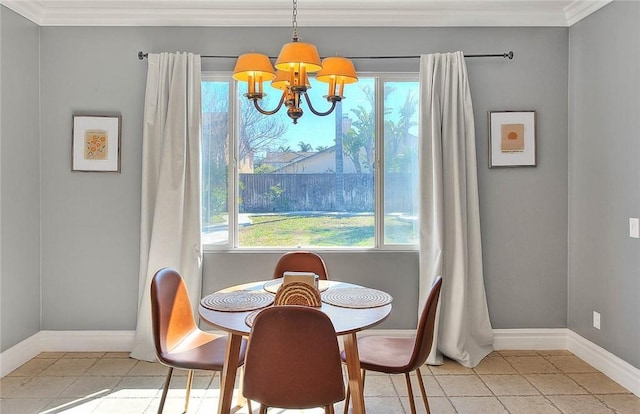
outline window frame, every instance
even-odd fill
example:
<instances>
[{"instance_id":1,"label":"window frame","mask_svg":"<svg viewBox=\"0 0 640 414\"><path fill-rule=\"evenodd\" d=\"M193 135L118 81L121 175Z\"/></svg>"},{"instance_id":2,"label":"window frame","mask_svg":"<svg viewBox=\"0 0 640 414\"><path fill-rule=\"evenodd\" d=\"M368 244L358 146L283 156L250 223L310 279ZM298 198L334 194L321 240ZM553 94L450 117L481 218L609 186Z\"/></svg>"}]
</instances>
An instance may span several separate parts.
<instances>
[{"instance_id":1,"label":"window frame","mask_svg":"<svg viewBox=\"0 0 640 414\"><path fill-rule=\"evenodd\" d=\"M374 243L373 247L327 246L309 247L316 251L340 252L401 251L418 251L418 244L384 244L384 221L385 217L384 204L384 150L379 150L384 148L384 85L388 82L419 82L419 72L358 72L360 77L374 79L376 101L375 106L375 138L374 145L375 151L374 166ZM229 226L227 243L221 244L203 244L203 251L208 252L281 252L293 250L300 248L295 246L285 247L259 247L239 246L239 234L238 219L239 205L238 201L239 195L239 175L238 164L239 142L236 138L240 107L240 101L237 97L238 82L232 79L232 73L225 71L202 71L202 82L229 82L229 91L228 140L229 156L227 181ZM418 124L420 119L418 109ZM310 113L306 116L315 116Z\"/></svg>"}]
</instances>

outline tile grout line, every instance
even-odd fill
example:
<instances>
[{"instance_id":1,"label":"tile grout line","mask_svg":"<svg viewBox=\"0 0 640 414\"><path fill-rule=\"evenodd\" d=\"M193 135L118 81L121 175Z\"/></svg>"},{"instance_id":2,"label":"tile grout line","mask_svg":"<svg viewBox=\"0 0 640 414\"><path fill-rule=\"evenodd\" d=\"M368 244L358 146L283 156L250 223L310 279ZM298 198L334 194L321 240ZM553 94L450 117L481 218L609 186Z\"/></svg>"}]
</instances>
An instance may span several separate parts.
<instances>
[{"instance_id":1,"label":"tile grout line","mask_svg":"<svg viewBox=\"0 0 640 414\"><path fill-rule=\"evenodd\" d=\"M520 376L536 390L537 390L544 399L554 408L560 413L563 413L563 410L556 406L554 402L550 399L549 399L547 394L543 392L537 387L527 378L525 374L520 372L517 368L513 366L509 360L505 358L506 361L518 374ZM546 360L542 354L541 356L538 352L537 354L542 357L542 358ZM552 364L552 366L554 366L555 367L556 366Z\"/></svg>"},{"instance_id":2,"label":"tile grout line","mask_svg":"<svg viewBox=\"0 0 640 414\"><path fill-rule=\"evenodd\" d=\"M442 392L444 399L455 413L459 412L453 403L452 398L443 386L441 379L450 376L468 376L474 378L488 390L489 394L485 396L461 395L455 398L485 397L495 399L506 414L511 412L500 397L532 397L527 394L511 394L499 395L489 385L482 375L489 376L513 375L519 377L534 390L539 393L548 404L560 413L565 413L562 409L552 401L550 397L566 397L567 402L575 397L584 401L589 400L611 413L616 412L616 407L628 402L612 399L605 396L631 396L632 404L639 403L630 392L622 393L608 387L608 383L595 383L587 376L585 380L588 385L593 383L596 392L592 392L570 375L575 374L603 374L595 368L591 371L583 372L581 365L572 365L574 358L577 364L586 363L573 354L564 355L546 354L542 352L530 351L523 351L523 354L503 354L499 352L494 355L490 354L488 358L500 358L513 373L502 372L494 373L490 372L497 366L489 366L488 372L482 373L478 372L478 367L460 371L455 365L455 361L449 361L450 365L437 376L435 371L425 364L427 375L423 375L423 379L430 376ZM96 398L96 404L91 410L92 414L105 412L103 404L107 401L111 404L118 404L117 399L125 405L129 399L145 400L140 402L144 408L143 412L151 412L159 398L159 390L154 386L155 392L152 397L133 394L129 397L116 397L114 391L128 378L150 378L161 377L155 373L155 367L146 367L147 361L136 361L120 374L112 375L107 372L99 375L87 375L91 369L101 361L108 364L109 359L130 360L128 356L113 356L109 357L110 353L104 353L94 358L87 356L73 359L74 355L80 355L83 353L63 353L53 358L45 358L41 353L30 361L48 359L54 361L49 364L45 363L35 363L24 370L27 374L23 376L7 376L3 378L10 378L12 384L8 395L2 395L3 404L7 402L3 400L31 401L35 404L45 403L40 409L55 410L53 403L57 400L63 401L66 397L59 396L84 379L90 378L111 377L117 378L115 384L109 388L110 393L103 397ZM55 397L44 397L36 392L32 394L21 392L25 396L18 398L10 398L16 391L38 378L71 378L71 381L58 391ZM527 377L529 375L550 376L563 377L563 381L568 380L567 384L571 384L584 393L574 394L546 394ZM190 412L197 413L204 409L206 403L211 403L207 399L207 393L215 386L216 373L196 376L200 382L195 395L193 393ZM41 375L59 361L75 359L79 361L90 359L94 361L75 375L58 375L52 376ZM518 358L538 356L557 371L549 372L537 372L525 373L531 368L535 370L535 359L530 367L524 364L524 372L519 371L514 364ZM401 396L401 382L405 382L403 376L398 384L392 380L393 375L388 375L394 393L387 398L394 398L399 405L399 412L407 414L407 409L402 402L407 399ZM422 402L419 390L416 395L414 391L414 403L417 395L419 400L417 404ZM175 391L185 390L181 385L170 389ZM69 362L70 372L73 372L74 364ZM150 388L141 387L137 391L143 391ZM572 357L565 360L555 357ZM596 393L599 390L609 391L605 393ZM184 375L177 376L184 382ZM184 400L184 395L175 397ZM551 387L550 392L559 391ZM451 383L447 383L452 393ZM69 399L77 399L80 397L69 397ZM28 372L35 368L35 373ZM40 366L47 366L41 370ZM500 370L500 364L496 367ZM583 377L578 377L581 381Z\"/></svg>"},{"instance_id":3,"label":"tile grout line","mask_svg":"<svg viewBox=\"0 0 640 414\"><path fill-rule=\"evenodd\" d=\"M496 395L494 391L488 385L478 373L475 367L472 369L474 373L479 380L491 393L496 399L502 407L506 413L510 414L511 413L505 405L500 399L498 395Z\"/></svg>"}]
</instances>

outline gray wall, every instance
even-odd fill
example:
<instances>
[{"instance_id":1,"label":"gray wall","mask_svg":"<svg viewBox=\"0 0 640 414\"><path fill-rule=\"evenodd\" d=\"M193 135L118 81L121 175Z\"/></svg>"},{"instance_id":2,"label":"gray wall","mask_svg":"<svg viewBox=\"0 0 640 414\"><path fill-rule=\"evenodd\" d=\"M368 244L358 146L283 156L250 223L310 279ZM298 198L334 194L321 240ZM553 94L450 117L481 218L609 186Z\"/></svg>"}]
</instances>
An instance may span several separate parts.
<instances>
[{"instance_id":1,"label":"gray wall","mask_svg":"<svg viewBox=\"0 0 640 414\"><path fill-rule=\"evenodd\" d=\"M4 350L34 334L40 330L40 226L39 77L39 27L2 6L0 13L1 107L0 194L1 199L0 256L0 350Z\"/></svg>"},{"instance_id":2,"label":"gray wall","mask_svg":"<svg viewBox=\"0 0 640 414\"><path fill-rule=\"evenodd\" d=\"M42 286L42 329L62 330L101 329L135 329L138 290L140 171L143 99L147 64L136 59L137 50L154 51L188 50L205 54L236 54L255 49L274 55L290 36L289 28L148 28L44 27L40 29L41 90ZM351 28L300 28L302 40L314 41L323 53L351 55L410 54L462 50L471 54L515 50L516 59L469 59L468 65L476 119L477 149L486 282L490 313L494 328L566 327L567 197L567 152L568 28ZM415 325L417 302L417 254L413 252L326 252L327 264L333 278L352 281L387 290L396 298L394 313L382 328L411 328ZM70 172L71 114L82 112L123 114L122 174ZM535 168L487 169L487 111L503 109L537 110L538 118L539 165ZM280 253L226 253L206 253L203 289L205 293L229 283L267 277ZM357 61L358 71L418 71L417 60ZM234 61L204 60L204 70L232 70Z\"/></svg>"},{"instance_id":3,"label":"gray wall","mask_svg":"<svg viewBox=\"0 0 640 414\"><path fill-rule=\"evenodd\" d=\"M145 31L116 28L65 29L41 28L41 45L42 193L42 287L43 329L58 330L120 330L135 329L138 292L142 113L146 78L145 67L135 56L134 49L139 41L136 33ZM122 114L122 173L71 172L71 137L72 117L73 113L96 114Z\"/></svg>"},{"instance_id":4,"label":"gray wall","mask_svg":"<svg viewBox=\"0 0 640 414\"><path fill-rule=\"evenodd\" d=\"M274 55L290 35L289 28L87 28L42 27L42 95L42 140L43 254L43 328L48 329L134 329L138 280L138 248L140 167L143 98L147 64L136 59L137 50L152 51L188 50L208 54L236 54L255 49ZM567 107L567 78L568 28L467 28L463 29L379 28L340 29L300 28L302 38L315 41L320 51L350 55L403 54L456 50L473 53L515 50L516 60L479 59L468 61L476 118L482 222L487 287L491 318L495 327L566 327ZM410 328L414 325L417 302L417 257L415 253L333 253L328 256L328 267L338 269L337 277L388 288L399 303L386 327ZM122 174L71 173L69 167L70 115L77 112L120 112L123 116ZM487 169L487 111L496 109L537 109L540 165L536 168ZM210 253L206 258L204 292L209 292L219 278L235 278L237 265L253 271L243 276L251 278L266 277L279 254ZM417 60L357 62L359 71L418 71ZM205 70L232 70L234 61L205 60Z\"/></svg>"},{"instance_id":5,"label":"gray wall","mask_svg":"<svg viewBox=\"0 0 640 414\"><path fill-rule=\"evenodd\" d=\"M579 334L622 358L640 369L640 240L630 238L628 218L640 216L640 56L640 2L617 2L612 3L570 29L570 116L569 205L569 294L568 327ZM592 311L601 312L601 331L592 327Z\"/></svg>"}]
</instances>

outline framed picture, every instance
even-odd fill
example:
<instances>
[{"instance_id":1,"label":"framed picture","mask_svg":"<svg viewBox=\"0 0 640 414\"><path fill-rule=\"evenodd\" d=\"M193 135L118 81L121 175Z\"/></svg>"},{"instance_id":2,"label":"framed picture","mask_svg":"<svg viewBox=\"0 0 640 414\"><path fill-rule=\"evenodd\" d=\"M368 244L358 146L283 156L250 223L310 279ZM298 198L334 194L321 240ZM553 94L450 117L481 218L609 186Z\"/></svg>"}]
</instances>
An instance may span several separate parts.
<instances>
[{"instance_id":1,"label":"framed picture","mask_svg":"<svg viewBox=\"0 0 640 414\"><path fill-rule=\"evenodd\" d=\"M73 115L72 140L72 171L116 172L120 172L121 116L89 115Z\"/></svg>"},{"instance_id":2,"label":"framed picture","mask_svg":"<svg viewBox=\"0 0 640 414\"><path fill-rule=\"evenodd\" d=\"M536 166L536 115L536 111L489 111L489 168L503 167Z\"/></svg>"}]
</instances>

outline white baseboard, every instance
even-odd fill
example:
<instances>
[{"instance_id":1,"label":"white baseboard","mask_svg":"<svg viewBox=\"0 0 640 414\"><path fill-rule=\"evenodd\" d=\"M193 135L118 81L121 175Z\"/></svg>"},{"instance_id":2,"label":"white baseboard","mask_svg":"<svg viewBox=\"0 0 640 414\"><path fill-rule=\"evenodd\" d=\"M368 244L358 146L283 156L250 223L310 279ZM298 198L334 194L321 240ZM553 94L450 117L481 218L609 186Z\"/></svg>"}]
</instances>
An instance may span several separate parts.
<instances>
[{"instance_id":1,"label":"white baseboard","mask_svg":"<svg viewBox=\"0 0 640 414\"><path fill-rule=\"evenodd\" d=\"M567 336L568 350L606 375L631 392L640 397L640 370L606 350L588 340L574 332L569 330Z\"/></svg>"},{"instance_id":2,"label":"white baseboard","mask_svg":"<svg viewBox=\"0 0 640 414\"><path fill-rule=\"evenodd\" d=\"M0 377L3 377L39 354L42 350L42 345L40 340L41 332L38 332L5 351L0 354Z\"/></svg>"},{"instance_id":3,"label":"white baseboard","mask_svg":"<svg viewBox=\"0 0 640 414\"><path fill-rule=\"evenodd\" d=\"M135 331L40 331L42 347L42 352L130 352L132 348L135 335Z\"/></svg>"},{"instance_id":4,"label":"white baseboard","mask_svg":"<svg viewBox=\"0 0 640 414\"><path fill-rule=\"evenodd\" d=\"M3 377L42 352L131 352L135 331L40 331L5 351L0 354L0 377Z\"/></svg>"},{"instance_id":5,"label":"white baseboard","mask_svg":"<svg viewBox=\"0 0 640 414\"><path fill-rule=\"evenodd\" d=\"M567 334L572 331L565 328L552 328L548 329L494 329L494 350L567 350Z\"/></svg>"},{"instance_id":6,"label":"white baseboard","mask_svg":"<svg viewBox=\"0 0 640 414\"><path fill-rule=\"evenodd\" d=\"M640 397L640 370L604 349L566 328L555 329L494 329L494 350L568 350L606 375L636 395ZM3 377L42 352L129 352L132 348L135 332L131 331L41 331L0 354L0 376ZM381 335L411 336L412 330L369 330L366 334Z\"/></svg>"}]
</instances>

